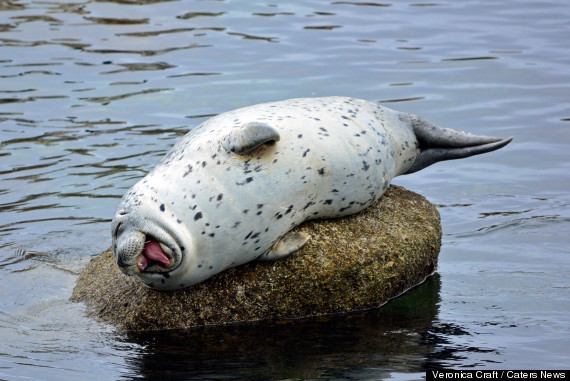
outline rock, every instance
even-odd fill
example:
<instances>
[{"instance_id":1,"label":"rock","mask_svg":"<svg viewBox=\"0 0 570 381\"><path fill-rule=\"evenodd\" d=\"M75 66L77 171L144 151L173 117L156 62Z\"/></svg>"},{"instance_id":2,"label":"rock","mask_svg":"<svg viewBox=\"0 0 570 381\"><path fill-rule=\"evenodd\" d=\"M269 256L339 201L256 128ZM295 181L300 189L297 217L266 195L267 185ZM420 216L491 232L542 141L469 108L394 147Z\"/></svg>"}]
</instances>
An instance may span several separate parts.
<instances>
[{"instance_id":1,"label":"rock","mask_svg":"<svg viewBox=\"0 0 570 381\"><path fill-rule=\"evenodd\" d=\"M110 249L93 259L79 276L71 300L85 303L89 314L124 329L139 330L179 328L271 319L282 320L367 309L379 306L421 282L435 270L441 243L441 228L439 214L434 206L421 196L401 187L391 186L380 200L363 212L345 218L307 222L297 228L310 234L312 238L300 251L282 260L271 262L251 262L245 265L227 270L193 287L174 291L158 291L148 288L137 280L127 277L120 272Z\"/></svg>"}]
</instances>

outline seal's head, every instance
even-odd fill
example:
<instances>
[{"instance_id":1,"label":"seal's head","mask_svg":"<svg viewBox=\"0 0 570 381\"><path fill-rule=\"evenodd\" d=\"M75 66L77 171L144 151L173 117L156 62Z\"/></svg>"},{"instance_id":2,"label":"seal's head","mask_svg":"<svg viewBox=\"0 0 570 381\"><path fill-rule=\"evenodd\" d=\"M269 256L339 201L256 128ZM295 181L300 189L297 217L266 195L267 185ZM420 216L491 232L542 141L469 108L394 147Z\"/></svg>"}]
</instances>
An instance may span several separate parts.
<instances>
[{"instance_id":1,"label":"seal's head","mask_svg":"<svg viewBox=\"0 0 570 381\"><path fill-rule=\"evenodd\" d=\"M167 210L166 205L159 202L155 192L148 188L139 187L135 186L124 196L115 214L112 224L113 249L120 270L127 275L137 277L147 286L158 289L172 289L184 287L197 281L188 277L187 268L196 262L191 237L182 224L177 223L177 218Z\"/></svg>"}]
</instances>

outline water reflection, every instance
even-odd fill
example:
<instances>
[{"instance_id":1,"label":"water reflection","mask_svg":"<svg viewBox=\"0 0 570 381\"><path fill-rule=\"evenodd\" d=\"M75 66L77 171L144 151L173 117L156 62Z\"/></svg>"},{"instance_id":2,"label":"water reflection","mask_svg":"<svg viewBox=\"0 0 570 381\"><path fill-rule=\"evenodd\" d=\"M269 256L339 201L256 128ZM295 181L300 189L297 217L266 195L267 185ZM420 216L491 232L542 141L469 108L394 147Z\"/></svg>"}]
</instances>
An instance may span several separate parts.
<instances>
[{"instance_id":1,"label":"water reflection","mask_svg":"<svg viewBox=\"0 0 570 381\"><path fill-rule=\"evenodd\" d=\"M85 101L100 103L107 106L110 102L120 100L134 96L154 93L168 91L173 89L164 88L162 89L148 89L140 91L122 94L113 96L93 97L83 97L78 99L83 100L87 100Z\"/></svg>"},{"instance_id":2,"label":"water reflection","mask_svg":"<svg viewBox=\"0 0 570 381\"><path fill-rule=\"evenodd\" d=\"M343 1L337 1L330 3L333 5L353 5L358 6L379 7L388 7L392 5L390 4L385 3L367 2L363 2Z\"/></svg>"},{"instance_id":3,"label":"water reflection","mask_svg":"<svg viewBox=\"0 0 570 381\"><path fill-rule=\"evenodd\" d=\"M457 338L472 335L467 329L456 324L440 321L439 314L441 280L439 274L433 274L426 282L381 308L360 313L308 320L247 324L230 326L153 332L128 332L125 337L126 342L133 343L142 348L138 356L129 360L131 371L123 376L131 379L164 377L191 379L238 377L250 379L285 378L336 378L359 377L373 374L375 379L388 378L392 372L412 373L449 366L450 362L463 359L470 353L498 353L496 349L457 344Z\"/></svg>"},{"instance_id":4,"label":"water reflection","mask_svg":"<svg viewBox=\"0 0 570 381\"><path fill-rule=\"evenodd\" d=\"M215 17L220 16L225 14L227 12L189 12L182 15L176 16L177 18L185 20L188 19L199 17Z\"/></svg>"},{"instance_id":5,"label":"water reflection","mask_svg":"<svg viewBox=\"0 0 570 381\"><path fill-rule=\"evenodd\" d=\"M436 344L434 336L450 334L449 330L442 332L431 332L437 320L439 302L440 278L436 273L423 284L379 309L360 313L305 321L286 321L278 323L259 323L176 331L142 332L129 332L125 339L144 348L139 357L130 360L131 373L125 376L134 379L140 377L147 379L162 377L193 379L237 376L248 379L287 378L344 378L349 374L356 375L373 369L376 376L389 375L384 369L408 372L419 372L434 361L428 360Z\"/></svg>"}]
</instances>

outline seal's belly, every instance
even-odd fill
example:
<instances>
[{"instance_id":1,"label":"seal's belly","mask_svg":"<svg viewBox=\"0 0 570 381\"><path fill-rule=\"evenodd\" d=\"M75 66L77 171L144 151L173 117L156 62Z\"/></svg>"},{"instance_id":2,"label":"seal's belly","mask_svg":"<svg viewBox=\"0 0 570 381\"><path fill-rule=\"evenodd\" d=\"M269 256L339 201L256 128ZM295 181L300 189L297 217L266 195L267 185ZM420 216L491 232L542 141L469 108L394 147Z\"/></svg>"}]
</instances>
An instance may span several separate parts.
<instances>
[{"instance_id":1,"label":"seal's belly","mask_svg":"<svg viewBox=\"0 0 570 381\"><path fill-rule=\"evenodd\" d=\"M297 250L309 238L302 235L293 236L287 233L306 220L346 216L363 210L381 196L404 162L415 158L417 145L413 132L400 113L369 102L347 98L296 99L253 106L221 114L201 124L180 140L151 172L128 192L121 204L114 220L114 246L124 272L139 276L147 285L160 288L179 287L197 283L225 269L248 262L256 258L275 259Z\"/></svg>"},{"instance_id":2,"label":"seal's belly","mask_svg":"<svg viewBox=\"0 0 570 381\"><path fill-rule=\"evenodd\" d=\"M200 282L223 270L258 258L264 260L278 259L294 252L304 245L310 237L302 232L291 233L291 229L309 219L338 217L356 213L367 207L384 193L393 177L417 171L438 161L461 158L492 151L508 144L512 140L492 137L474 136L453 130L440 128L417 116L398 112L369 102L350 98L333 97L329 98L295 99L252 106L221 114L195 128L170 150L161 163L125 195L113 220L113 248L122 272L136 276L152 288L181 288Z\"/></svg>"},{"instance_id":3,"label":"seal's belly","mask_svg":"<svg viewBox=\"0 0 570 381\"><path fill-rule=\"evenodd\" d=\"M223 189L237 186L240 193L246 193L255 188L255 197L262 198L265 192L272 194L268 202L288 206L293 199L297 203L304 201L304 205L296 205L296 209L305 211L304 218L336 217L353 213L373 202L387 187L394 176L396 166L394 141L397 137L385 126L396 117L381 107L364 101L350 100L348 105L342 97L337 102L328 104L326 113L321 110L322 104L316 100L313 105L304 103L295 107L295 100L283 107L288 109L288 113L274 111L275 104L260 105L220 115L201 126L206 132L224 126L231 128L254 120L266 122L279 131L281 138L279 144L266 146L246 155L228 155L218 150L216 159L221 159L219 168L210 169L210 176L215 177ZM208 134L200 134L198 130L199 139L193 139L191 152L209 144ZM380 112L387 113L382 120L378 119ZM415 149L413 136L408 136L411 142Z\"/></svg>"},{"instance_id":4,"label":"seal's belly","mask_svg":"<svg viewBox=\"0 0 570 381\"><path fill-rule=\"evenodd\" d=\"M337 105L329 104L330 110L325 113L317 111L321 104L297 106L293 104L286 105L287 112L276 110L273 103L222 114L206 122L181 140L148 176L148 181L153 184L158 199L167 200L176 217L196 239L197 250L203 253L214 252L225 254L208 256L209 265L216 267L228 267L247 262L261 255L292 228L309 219L341 217L361 211L381 196L395 174L393 135L377 117L384 108L362 101L346 104L339 100ZM266 123L279 132L280 138L278 144L267 144L244 154L237 155L226 151L217 142L232 129L253 121Z\"/></svg>"}]
</instances>

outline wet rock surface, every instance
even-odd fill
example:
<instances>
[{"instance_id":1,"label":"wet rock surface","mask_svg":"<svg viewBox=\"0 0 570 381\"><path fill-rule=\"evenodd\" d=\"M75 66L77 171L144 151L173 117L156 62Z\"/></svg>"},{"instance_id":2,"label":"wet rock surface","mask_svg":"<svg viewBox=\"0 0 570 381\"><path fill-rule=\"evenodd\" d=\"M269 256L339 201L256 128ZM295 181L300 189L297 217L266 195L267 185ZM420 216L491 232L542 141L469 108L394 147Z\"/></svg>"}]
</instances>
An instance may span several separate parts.
<instances>
[{"instance_id":1,"label":"wet rock surface","mask_svg":"<svg viewBox=\"0 0 570 381\"><path fill-rule=\"evenodd\" d=\"M345 312L377 307L421 282L435 270L441 243L441 228L439 214L434 206L421 196L401 187L391 186L380 200L363 212L345 218L307 222L295 229L311 234L311 239L300 251L284 259L272 262L256 261L227 270L193 287L174 291L156 291L145 286L137 280L124 275L120 272L110 249L93 259L79 276L71 300L85 303L89 314L123 329L136 330L186 328L197 326L224 324L247 321L291 319Z\"/></svg>"}]
</instances>

